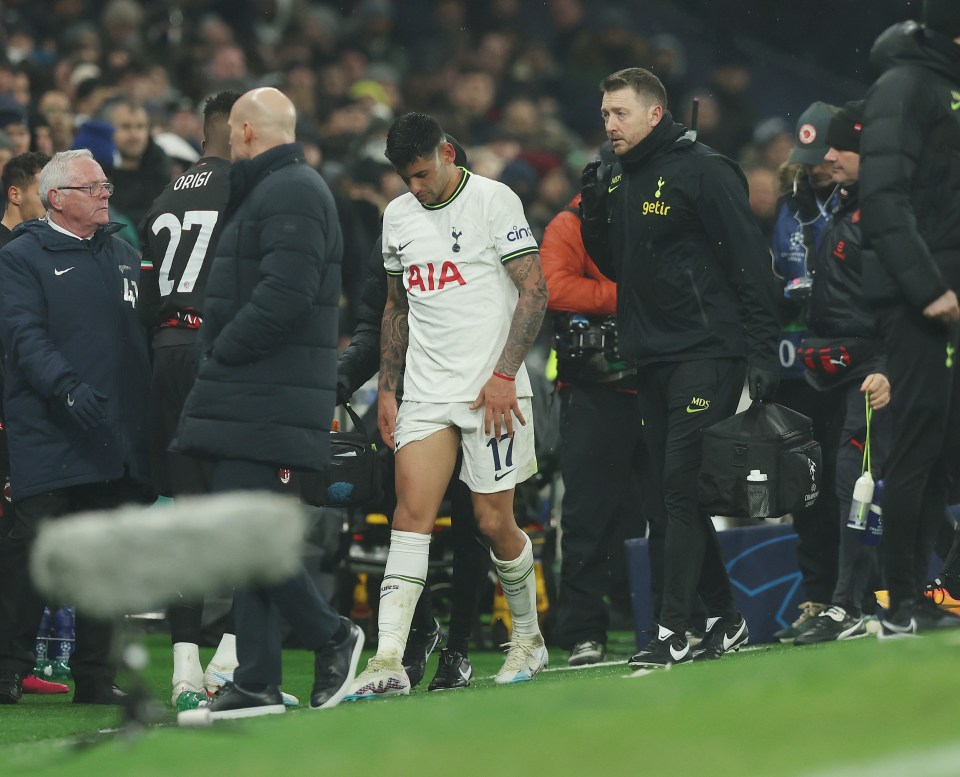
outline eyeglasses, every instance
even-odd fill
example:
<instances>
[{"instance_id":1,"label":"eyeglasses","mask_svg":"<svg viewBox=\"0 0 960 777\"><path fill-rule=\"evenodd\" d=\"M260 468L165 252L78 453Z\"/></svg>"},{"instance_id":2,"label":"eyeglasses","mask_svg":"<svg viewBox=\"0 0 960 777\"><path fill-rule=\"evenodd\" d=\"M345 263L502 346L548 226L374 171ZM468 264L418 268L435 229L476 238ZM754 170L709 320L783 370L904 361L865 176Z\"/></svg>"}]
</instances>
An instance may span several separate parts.
<instances>
[{"instance_id":1,"label":"eyeglasses","mask_svg":"<svg viewBox=\"0 0 960 777\"><path fill-rule=\"evenodd\" d=\"M114 194L115 186L113 183L105 182L96 182L88 185L80 186L61 186L56 188L59 190L82 190L87 191L90 196L98 196L104 190L110 195Z\"/></svg>"}]
</instances>

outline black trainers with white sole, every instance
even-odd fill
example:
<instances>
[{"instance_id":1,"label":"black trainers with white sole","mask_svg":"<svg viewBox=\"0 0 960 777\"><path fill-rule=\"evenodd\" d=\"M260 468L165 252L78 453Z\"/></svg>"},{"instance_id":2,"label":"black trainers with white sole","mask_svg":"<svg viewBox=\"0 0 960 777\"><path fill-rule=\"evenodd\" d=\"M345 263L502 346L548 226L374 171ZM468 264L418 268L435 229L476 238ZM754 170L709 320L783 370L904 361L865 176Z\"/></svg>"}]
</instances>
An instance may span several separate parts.
<instances>
[{"instance_id":1,"label":"black trainers with white sole","mask_svg":"<svg viewBox=\"0 0 960 777\"><path fill-rule=\"evenodd\" d=\"M685 635L676 633L662 626L658 626L658 634L642 649L628 660L629 666L639 668L651 668L666 667L676 664L689 663L692 659L692 652Z\"/></svg>"}]
</instances>

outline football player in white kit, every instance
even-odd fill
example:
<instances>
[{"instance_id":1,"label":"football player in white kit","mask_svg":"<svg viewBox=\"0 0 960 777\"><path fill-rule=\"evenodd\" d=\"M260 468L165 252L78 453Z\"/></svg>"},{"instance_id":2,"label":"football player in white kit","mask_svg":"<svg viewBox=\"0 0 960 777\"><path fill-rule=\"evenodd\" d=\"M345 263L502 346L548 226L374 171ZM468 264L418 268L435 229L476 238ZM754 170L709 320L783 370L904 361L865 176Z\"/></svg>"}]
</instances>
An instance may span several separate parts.
<instances>
[{"instance_id":1,"label":"football player in white kit","mask_svg":"<svg viewBox=\"0 0 960 777\"><path fill-rule=\"evenodd\" d=\"M547 664L547 651L537 623L534 564L530 540L515 522L513 507L515 485L536 473L530 383L522 360L539 331L549 298L536 243L527 224L519 198L505 185L454 165L455 150L434 118L411 112L397 119L388 131L386 155L409 189L386 207L383 223L383 254L388 277L388 297L382 324L378 409L379 431L395 451L397 504L380 598L378 651L352 685L345 699L362 699L409 694L410 686L401 662L413 612L427 575L429 544L435 519L461 447L464 456L460 477L470 489L479 528L491 544L491 554L512 614L513 628L505 663L494 679L499 685L530 680ZM396 390L403 373L402 402L398 408Z\"/></svg>"}]
</instances>

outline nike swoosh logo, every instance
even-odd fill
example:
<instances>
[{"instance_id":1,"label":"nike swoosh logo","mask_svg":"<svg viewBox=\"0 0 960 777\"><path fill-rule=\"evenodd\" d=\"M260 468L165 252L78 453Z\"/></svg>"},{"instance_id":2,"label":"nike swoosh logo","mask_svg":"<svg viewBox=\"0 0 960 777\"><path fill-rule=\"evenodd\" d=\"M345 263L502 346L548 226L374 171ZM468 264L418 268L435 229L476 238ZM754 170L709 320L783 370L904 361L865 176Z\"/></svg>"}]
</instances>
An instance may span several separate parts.
<instances>
[{"instance_id":1,"label":"nike swoosh logo","mask_svg":"<svg viewBox=\"0 0 960 777\"><path fill-rule=\"evenodd\" d=\"M671 657L675 661L680 661L685 657L688 652L689 648L685 648L678 651L671 645L669 649Z\"/></svg>"},{"instance_id":2,"label":"nike swoosh logo","mask_svg":"<svg viewBox=\"0 0 960 777\"><path fill-rule=\"evenodd\" d=\"M619 184L616 185L611 187L608 187L608 193L612 193L614 191L618 188L619 188Z\"/></svg>"},{"instance_id":3,"label":"nike swoosh logo","mask_svg":"<svg viewBox=\"0 0 960 777\"><path fill-rule=\"evenodd\" d=\"M704 411L710 408L707 407L695 406L689 406L689 404L686 408L686 413L696 413Z\"/></svg>"},{"instance_id":4,"label":"nike swoosh logo","mask_svg":"<svg viewBox=\"0 0 960 777\"><path fill-rule=\"evenodd\" d=\"M402 252L404 249L412 243L412 240L406 243L400 244L398 244L398 249L397 247L398 252Z\"/></svg>"},{"instance_id":5,"label":"nike swoosh logo","mask_svg":"<svg viewBox=\"0 0 960 777\"><path fill-rule=\"evenodd\" d=\"M75 268L76 267L70 267L63 270L61 270L55 269L55 274L56 276L60 276L66 273Z\"/></svg>"},{"instance_id":6,"label":"nike swoosh logo","mask_svg":"<svg viewBox=\"0 0 960 777\"><path fill-rule=\"evenodd\" d=\"M499 475L495 474L495 481L499 481L513 472L515 468L507 471Z\"/></svg>"},{"instance_id":7,"label":"nike swoosh logo","mask_svg":"<svg viewBox=\"0 0 960 777\"><path fill-rule=\"evenodd\" d=\"M68 394L66 399L66 403L68 407L73 407L75 404L75 400Z\"/></svg>"},{"instance_id":8,"label":"nike swoosh logo","mask_svg":"<svg viewBox=\"0 0 960 777\"><path fill-rule=\"evenodd\" d=\"M955 111L960 110L960 101L951 101L951 109Z\"/></svg>"},{"instance_id":9,"label":"nike swoosh logo","mask_svg":"<svg viewBox=\"0 0 960 777\"><path fill-rule=\"evenodd\" d=\"M725 652L731 649L740 639L746 626L746 622L743 622L740 628L733 637L728 637L725 633L723 637L723 648Z\"/></svg>"}]
</instances>

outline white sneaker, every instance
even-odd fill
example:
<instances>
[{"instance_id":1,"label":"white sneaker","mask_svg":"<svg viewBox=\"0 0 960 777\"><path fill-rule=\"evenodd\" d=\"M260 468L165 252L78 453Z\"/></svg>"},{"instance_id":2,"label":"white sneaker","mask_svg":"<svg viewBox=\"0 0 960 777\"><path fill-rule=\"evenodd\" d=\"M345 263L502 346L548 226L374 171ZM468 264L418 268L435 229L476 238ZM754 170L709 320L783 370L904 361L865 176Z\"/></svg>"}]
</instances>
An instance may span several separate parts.
<instances>
[{"instance_id":1,"label":"white sneaker","mask_svg":"<svg viewBox=\"0 0 960 777\"><path fill-rule=\"evenodd\" d=\"M211 662L208 666L204 673L204 684L208 697L213 698L221 687L225 684L233 681L234 669L237 667L229 668ZM298 707L300 703L298 698L288 693L280 691L285 707Z\"/></svg>"},{"instance_id":2,"label":"white sneaker","mask_svg":"<svg viewBox=\"0 0 960 777\"><path fill-rule=\"evenodd\" d=\"M222 686L228 682L232 682L236 664L230 665L224 665L211 661L204 672L203 677L204 686L208 695L212 697Z\"/></svg>"},{"instance_id":3,"label":"white sneaker","mask_svg":"<svg viewBox=\"0 0 960 777\"><path fill-rule=\"evenodd\" d=\"M396 695L409 695L411 686L408 676L399 659L388 661L373 655L368 661L367 668L357 676L349 688L343 700L350 701L379 698Z\"/></svg>"},{"instance_id":4,"label":"white sneaker","mask_svg":"<svg viewBox=\"0 0 960 777\"><path fill-rule=\"evenodd\" d=\"M517 640L506 643L501 647L508 647L507 656L502 667L493 680L498 684L509 684L528 681L532 680L548 663L548 652L541 635L537 636L527 641L521 641Z\"/></svg>"}]
</instances>

